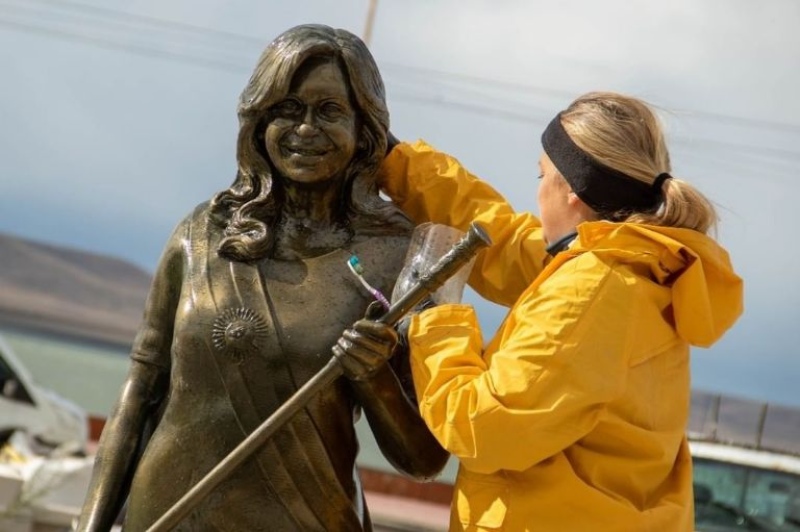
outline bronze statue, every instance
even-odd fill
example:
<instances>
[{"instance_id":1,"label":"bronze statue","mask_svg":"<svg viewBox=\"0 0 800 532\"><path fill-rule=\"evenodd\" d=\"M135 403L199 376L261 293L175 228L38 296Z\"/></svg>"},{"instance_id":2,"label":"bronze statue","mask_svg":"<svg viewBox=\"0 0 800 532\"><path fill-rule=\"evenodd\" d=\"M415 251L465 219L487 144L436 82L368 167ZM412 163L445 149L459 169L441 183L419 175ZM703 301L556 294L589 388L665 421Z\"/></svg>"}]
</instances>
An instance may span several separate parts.
<instances>
[{"instance_id":1,"label":"bronze statue","mask_svg":"<svg viewBox=\"0 0 800 532\"><path fill-rule=\"evenodd\" d=\"M365 44L350 32L310 24L285 31L265 49L239 103L238 172L232 186L198 207L178 226L168 243L154 277L142 326L134 343L130 373L101 438L93 477L78 530L108 530L129 493L125 531L144 531L330 359L330 350L344 329L363 316L373 297L349 270L348 261L355 255L373 287L388 295L401 267L412 226L399 209L379 197L374 175L387 147L388 116L381 77ZM177 530L368 530L372 528L354 467L358 446L353 425L362 408L385 457L400 471L419 480L439 474L448 457L428 431L416 410L408 367L399 356L368 378L339 378L312 401L192 511Z\"/></svg>"}]
</instances>

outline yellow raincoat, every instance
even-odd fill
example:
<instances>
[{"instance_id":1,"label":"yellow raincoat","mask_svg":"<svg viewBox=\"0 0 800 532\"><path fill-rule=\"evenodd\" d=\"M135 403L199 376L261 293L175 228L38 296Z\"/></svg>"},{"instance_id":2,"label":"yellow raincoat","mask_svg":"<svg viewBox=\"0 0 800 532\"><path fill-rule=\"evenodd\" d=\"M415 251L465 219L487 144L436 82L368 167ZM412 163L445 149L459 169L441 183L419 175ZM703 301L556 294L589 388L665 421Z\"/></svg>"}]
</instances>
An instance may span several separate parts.
<instances>
[{"instance_id":1,"label":"yellow raincoat","mask_svg":"<svg viewBox=\"0 0 800 532\"><path fill-rule=\"evenodd\" d=\"M571 247L550 259L545 251L539 221L530 214L516 214L499 194L463 169L457 161L421 143L398 145L383 163L382 187L416 222L433 221L464 229L473 219L481 222L493 238L494 246L479 256L469 282L485 298L512 307L499 330L485 349L473 308L466 305L441 305L414 317L409 331L413 374L423 417L440 442L460 460L451 517L451 530L566 531L687 531L693 529L692 470L685 433L690 397L689 345L708 346L721 337L742 312L742 280L733 273L727 253L711 239L692 230L607 222L583 222Z\"/></svg>"}]
</instances>

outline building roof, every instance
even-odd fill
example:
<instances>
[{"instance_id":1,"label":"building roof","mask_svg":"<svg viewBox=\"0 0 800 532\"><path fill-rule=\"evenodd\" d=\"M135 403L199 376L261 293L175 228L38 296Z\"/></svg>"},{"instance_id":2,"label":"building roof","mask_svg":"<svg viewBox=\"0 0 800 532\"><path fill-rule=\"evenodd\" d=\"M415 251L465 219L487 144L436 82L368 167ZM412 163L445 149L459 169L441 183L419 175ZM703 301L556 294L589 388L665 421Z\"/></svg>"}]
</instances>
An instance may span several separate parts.
<instances>
[{"instance_id":1,"label":"building roof","mask_svg":"<svg viewBox=\"0 0 800 532\"><path fill-rule=\"evenodd\" d=\"M800 408L771 404L761 401L694 390L692 394L690 419L687 429L689 438L695 441L713 442L747 449L768 451L800 457Z\"/></svg>"}]
</instances>

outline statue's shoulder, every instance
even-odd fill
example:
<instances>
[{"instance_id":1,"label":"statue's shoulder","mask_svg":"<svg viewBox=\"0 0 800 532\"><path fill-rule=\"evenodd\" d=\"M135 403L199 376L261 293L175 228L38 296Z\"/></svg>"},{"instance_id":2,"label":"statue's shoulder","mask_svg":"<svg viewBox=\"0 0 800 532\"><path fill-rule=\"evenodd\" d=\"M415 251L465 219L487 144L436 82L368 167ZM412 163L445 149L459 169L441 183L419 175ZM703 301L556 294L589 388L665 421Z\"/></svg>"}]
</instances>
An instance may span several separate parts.
<instances>
[{"instance_id":1,"label":"statue's shoulder","mask_svg":"<svg viewBox=\"0 0 800 532\"><path fill-rule=\"evenodd\" d=\"M382 234L362 235L360 245L357 246L365 256L370 257L378 264L385 268L389 265L394 264L400 264L404 259L411 240L411 233Z\"/></svg>"},{"instance_id":2,"label":"statue's shoulder","mask_svg":"<svg viewBox=\"0 0 800 532\"><path fill-rule=\"evenodd\" d=\"M209 243L219 238L225 230L214 217L208 200L199 204L182 218L175 226L167 246L175 251L180 250L185 254L198 247L199 242Z\"/></svg>"},{"instance_id":3,"label":"statue's shoulder","mask_svg":"<svg viewBox=\"0 0 800 532\"><path fill-rule=\"evenodd\" d=\"M212 216L211 203L210 199L200 203L184 218L192 223L195 223L199 221L208 220Z\"/></svg>"},{"instance_id":4,"label":"statue's shoulder","mask_svg":"<svg viewBox=\"0 0 800 532\"><path fill-rule=\"evenodd\" d=\"M199 204L184 217L179 224L179 228L183 228L186 233L207 236L210 234L221 234L224 229L224 223L219 214L214 212L211 207L211 202L207 200Z\"/></svg>"}]
</instances>

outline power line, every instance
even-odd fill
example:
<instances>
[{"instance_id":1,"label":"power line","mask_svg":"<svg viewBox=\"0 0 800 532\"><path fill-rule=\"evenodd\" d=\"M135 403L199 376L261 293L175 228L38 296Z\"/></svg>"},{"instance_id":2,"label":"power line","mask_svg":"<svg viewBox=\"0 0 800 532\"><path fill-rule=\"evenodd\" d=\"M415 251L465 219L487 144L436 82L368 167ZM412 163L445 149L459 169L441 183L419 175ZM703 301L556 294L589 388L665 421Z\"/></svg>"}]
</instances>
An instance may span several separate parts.
<instances>
[{"instance_id":1,"label":"power line","mask_svg":"<svg viewBox=\"0 0 800 532\"><path fill-rule=\"evenodd\" d=\"M545 122L535 117L525 115L515 112L492 108L472 103L447 100L441 97L419 95L401 92L398 98L407 101L470 112L484 116L489 116L503 119L509 121L530 124L544 123Z\"/></svg>"},{"instance_id":2,"label":"power line","mask_svg":"<svg viewBox=\"0 0 800 532\"><path fill-rule=\"evenodd\" d=\"M233 73L246 73L250 69L246 66L225 60L210 58L206 55L200 56L159 47L120 42L112 38L91 36L84 32L36 25L26 21L11 20L0 16L0 25L23 31L80 42L103 48L176 61L199 66L223 70ZM533 115L472 102L456 100L448 97L405 93L401 92L398 99L463 111L485 116L489 116L514 122L541 124L549 120L549 114ZM149 24L160 25L225 39L234 34L143 16L134 16L105 8L89 6L68 0L27 0L43 4L60 3L78 11L87 10L145 21ZM751 146L710 139L688 139L676 136L675 141L693 144L704 144L713 148L734 150L738 153L746 153L770 157L777 157L800 162L800 153L790 150L759 146ZM483 83L504 87L527 88L553 95L562 95L563 91L545 89L521 84L492 81L479 77L462 75L414 67L400 67L412 72L434 74L447 78L468 80L472 83ZM710 113L696 113L718 120L739 121L752 126L762 122L735 117ZM765 123L769 127L794 129L794 125ZM507 99L499 101L519 106L521 104ZM462 88L456 90L475 94L475 90ZM243 40L253 42L255 38L239 36ZM4 7L0 1L0 10ZM10 6L16 9L20 6Z\"/></svg>"},{"instance_id":3,"label":"power line","mask_svg":"<svg viewBox=\"0 0 800 532\"><path fill-rule=\"evenodd\" d=\"M132 53L149 57L174 60L191 64L223 70L234 73L240 73L247 72L248 67L227 62L198 57L183 53L126 43L117 42L111 39L91 36L59 29L47 28L0 18L0 25L27 32L84 43L107 49ZM502 118L510 121L527 123L540 121L537 117L526 116L519 113L492 108L484 105L453 101L440 97L406 93L401 92L396 96L402 100L428 104Z\"/></svg>"},{"instance_id":4,"label":"power line","mask_svg":"<svg viewBox=\"0 0 800 532\"><path fill-rule=\"evenodd\" d=\"M401 97L403 100L459 110L485 116L490 116L510 121L543 126L549 121L550 117L536 116L513 111L493 108L471 103L448 100L441 97L434 97L416 94L402 93ZM784 160L792 164L800 163L800 152L764 146L751 146L734 142L724 141L704 138L673 136L672 142L694 148L731 150L741 155L764 157L770 158L774 164L776 159Z\"/></svg>"},{"instance_id":5,"label":"power line","mask_svg":"<svg viewBox=\"0 0 800 532\"><path fill-rule=\"evenodd\" d=\"M785 159L795 163L800 163L800 152L784 149L765 146L752 146L733 142L704 138L675 136L673 141L692 147L702 147L728 150L732 150L739 154L743 154L759 156L764 156L775 159Z\"/></svg>"},{"instance_id":6,"label":"power line","mask_svg":"<svg viewBox=\"0 0 800 532\"><path fill-rule=\"evenodd\" d=\"M249 45L265 46L267 44L264 40L249 36L217 29L143 15L67 0L25 0L28 5L32 3L43 4L65 11L69 10L102 16L108 18L120 20L136 21L140 23L197 35L204 37L210 37L241 41L242 44Z\"/></svg>"},{"instance_id":7,"label":"power line","mask_svg":"<svg viewBox=\"0 0 800 532\"><path fill-rule=\"evenodd\" d=\"M71 0L25 0L27 7L32 3L49 6L65 12L74 12L91 14L111 19L115 19L117 23L139 24L141 29L153 29L153 27L191 34L196 36L237 42L241 45L263 48L267 43L262 39L237 33L200 26L88 4ZM490 88L527 94L537 94L553 98L572 100L575 95L569 91L530 84L458 73L437 69L404 65L391 62L381 62L381 68L385 70L396 70L413 77L423 78L426 84L435 83L457 83L477 85L483 88ZM795 133L800 133L800 125L703 111L684 109L676 109L671 111L706 120ZM193 58L193 62L201 64L207 61ZM176 54L183 57L187 54Z\"/></svg>"},{"instance_id":8,"label":"power line","mask_svg":"<svg viewBox=\"0 0 800 532\"><path fill-rule=\"evenodd\" d=\"M684 109L673 109L667 111L671 114L678 114L688 116L694 118L702 118L706 120L739 125L756 128L769 129L793 133L800 133L800 124L792 124L788 123L749 118L733 115L728 115L703 111Z\"/></svg>"},{"instance_id":9,"label":"power line","mask_svg":"<svg viewBox=\"0 0 800 532\"><path fill-rule=\"evenodd\" d=\"M48 27L0 17L0 24L20 30L85 43L104 48L128 52L147 56L174 60L238 73L247 71L248 67L222 60L211 59L151 46L120 42L108 37L89 36L85 32ZM479 104L453 100L440 96L421 96L401 92L398 98L422 103L435 104L442 107L459 109L502 118L518 122L540 122L543 118L522 115L518 112L514 112ZM42 4L59 3L82 10L98 11L104 14L113 13L115 17L121 13L105 8L97 8L65 0L30 0ZM167 26L185 29L183 24L169 22ZM188 26L192 32L204 32L202 28L195 26ZM152 17L135 17L147 21L155 20ZM243 39L254 40L248 36ZM223 31L222 36L228 36ZM0 10L3 7L0 1ZM472 81L476 78L469 77ZM425 69L420 70L427 73Z\"/></svg>"},{"instance_id":10,"label":"power line","mask_svg":"<svg viewBox=\"0 0 800 532\"><path fill-rule=\"evenodd\" d=\"M122 18L103 19L98 20L84 13L62 13L44 9L36 4L48 3L41 0L28 0L35 5L11 5L0 0L0 20L6 27L74 41L82 42L99 47L131 52L150 57L175 57L202 66L210 66L231 71L230 64L237 64L236 58L243 55L240 50L235 56L232 47L208 41L204 36L200 40L194 35L177 34L173 31L166 31L151 24L142 26ZM243 70L248 68L244 65L236 65ZM227 53L230 57L219 57Z\"/></svg>"},{"instance_id":11,"label":"power line","mask_svg":"<svg viewBox=\"0 0 800 532\"><path fill-rule=\"evenodd\" d=\"M498 96L489 92L468 88L457 88L458 98L454 98L443 91L427 85L423 87L435 91L432 95L426 95L425 98L433 102L439 102L443 104L454 103L462 103L465 95L480 98L480 101L494 104L493 106L485 104L470 104L484 109L492 109L520 115L524 121L545 122L552 118L552 110L532 105L528 102L515 100ZM390 74L383 77L402 89L420 89L420 84L401 78L396 78ZM525 116L534 108L538 113L531 116ZM414 97L419 97L419 91L417 90Z\"/></svg>"},{"instance_id":12,"label":"power line","mask_svg":"<svg viewBox=\"0 0 800 532\"><path fill-rule=\"evenodd\" d=\"M234 65L228 62L198 57L177 52L140 46L128 43L119 43L112 40L78 34L72 32L50 28L45 28L10 20L6 20L0 17L0 25L22 31L89 44L98 47L118 51L123 51L145 56L176 60L191 64L238 73L246 72L248 68L238 65Z\"/></svg>"},{"instance_id":13,"label":"power line","mask_svg":"<svg viewBox=\"0 0 800 532\"><path fill-rule=\"evenodd\" d=\"M767 176L777 178L782 181L796 178L796 168L795 164L787 165L786 161L771 159L751 154L743 154L735 160L719 151L715 152L685 143L675 143L681 145L681 158L692 159L712 164L716 169L725 168L721 173L752 182L755 175L760 177ZM771 164L769 172L764 171L764 164Z\"/></svg>"},{"instance_id":14,"label":"power line","mask_svg":"<svg viewBox=\"0 0 800 532\"><path fill-rule=\"evenodd\" d=\"M527 94L536 93L549 97L574 99L575 94L564 90L542 87L523 83L500 80L493 78L456 73L442 70L420 67L409 66L389 62L381 64L391 69L399 70L414 76L424 77L427 82L432 77L436 77L451 81L463 82L484 87L491 87L503 90L508 90Z\"/></svg>"}]
</instances>

